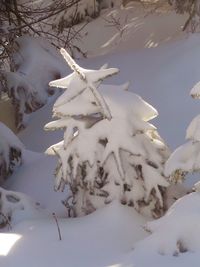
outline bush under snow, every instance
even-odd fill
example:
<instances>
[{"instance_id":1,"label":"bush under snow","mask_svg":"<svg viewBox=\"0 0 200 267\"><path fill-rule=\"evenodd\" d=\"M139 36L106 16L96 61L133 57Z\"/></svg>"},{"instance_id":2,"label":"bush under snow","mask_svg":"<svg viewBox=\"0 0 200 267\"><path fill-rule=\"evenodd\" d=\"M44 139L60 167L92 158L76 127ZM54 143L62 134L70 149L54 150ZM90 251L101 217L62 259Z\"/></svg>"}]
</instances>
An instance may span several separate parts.
<instances>
[{"instance_id":1,"label":"bush under snow","mask_svg":"<svg viewBox=\"0 0 200 267\"><path fill-rule=\"evenodd\" d=\"M185 196L174 203L165 216L156 221L149 223L147 227L153 234L149 238L147 242L158 250L162 254L170 254L177 255L182 252L200 250L200 241L199 237L200 233L200 183L198 182L194 187L196 192ZM187 143L184 144L176 149L172 154L166 163L165 168L165 175L171 175L171 179L175 182L182 181L186 174L200 170L200 119L199 115L194 118L187 129L186 135ZM199 82L191 91L191 95L195 98L199 98L200 94L200 86Z\"/></svg>"},{"instance_id":2,"label":"bush under snow","mask_svg":"<svg viewBox=\"0 0 200 267\"><path fill-rule=\"evenodd\" d=\"M100 207L101 207L117 198L121 203L134 207L137 211L154 217L158 217L162 215L165 209L163 198L164 193L168 184L166 177L163 174L163 167L165 162L169 155L168 149L159 135L155 127L147 121L157 116L157 111L150 105L137 95L127 91L127 86L102 86L98 92L97 88L103 79L118 72L118 69L107 69L105 65L99 70L87 70L80 67L71 59L63 48L61 52L73 71L73 73L62 79L51 82L50 85L66 89L63 94L57 100L53 109L54 116L60 119L50 123L44 127L48 130L64 129L64 140L50 147L47 152L52 155L58 155L58 165L56 171L56 189L63 190L65 185L69 185L71 192L71 198L66 199L65 204L69 210L70 215L78 216L90 213Z\"/></svg>"},{"instance_id":3,"label":"bush under snow","mask_svg":"<svg viewBox=\"0 0 200 267\"><path fill-rule=\"evenodd\" d=\"M186 134L187 143L184 144L176 149L172 154L166 163L165 169L165 173L168 177L170 174L172 178L176 183L178 180L182 180L187 173L195 172L200 170L200 115L197 115L192 121L189 125L187 129ZM193 87L191 91L191 96L195 98L199 98L200 94L200 85L199 83Z\"/></svg>"},{"instance_id":4,"label":"bush under snow","mask_svg":"<svg viewBox=\"0 0 200 267\"><path fill-rule=\"evenodd\" d=\"M161 218L157 220L151 222L147 224L147 228L152 234L145 240L141 242L141 245L144 244L148 245L151 249L160 253L161 254L171 254L176 256L180 253L183 253L188 251L192 252L200 250L200 238L199 240L200 232L200 192L195 192L187 195L175 202L165 215Z\"/></svg>"},{"instance_id":5,"label":"bush under snow","mask_svg":"<svg viewBox=\"0 0 200 267\"><path fill-rule=\"evenodd\" d=\"M19 139L17 138L13 132L2 123L0 121L0 185L2 184L9 175L13 173L14 169L22 163L22 154L23 146Z\"/></svg>"},{"instance_id":6,"label":"bush under snow","mask_svg":"<svg viewBox=\"0 0 200 267\"><path fill-rule=\"evenodd\" d=\"M28 197L23 194L16 192L6 190L0 187L0 228L13 225L13 223L17 223L25 218L30 218L34 217L39 214L37 211L39 208L39 204L35 203ZM1 186L8 176L12 174L17 167L22 164L23 156L23 152L24 148L23 145L13 132L2 123L0 121L0 184Z\"/></svg>"},{"instance_id":7,"label":"bush under snow","mask_svg":"<svg viewBox=\"0 0 200 267\"><path fill-rule=\"evenodd\" d=\"M20 221L38 217L42 216L42 210L39 203L35 202L30 198L24 194L17 192L9 191L4 189L0 187L0 228L2 228L6 226L8 227L12 227L12 225L20 222Z\"/></svg>"},{"instance_id":8,"label":"bush under snow","mask_svg":"<svg viewBox=\"0 0 200 267\"><path fill-rule=\"evenodd\" d=\"M16 39L16 49L12 56L13 66L13 72L4 72L3 75L4 78L3 89L10 97L15 108L15 113L16 125L18 129L24 127L26 123L26 114L30 114L43 106L48 100L48 96L54 94L53 88L50 88L48 84L52 79L59 78L66 74L66 69L61 57L53 46L47 41L41 37L36 38L28 36L24 36Z\"/></svg>"}]
</instances>

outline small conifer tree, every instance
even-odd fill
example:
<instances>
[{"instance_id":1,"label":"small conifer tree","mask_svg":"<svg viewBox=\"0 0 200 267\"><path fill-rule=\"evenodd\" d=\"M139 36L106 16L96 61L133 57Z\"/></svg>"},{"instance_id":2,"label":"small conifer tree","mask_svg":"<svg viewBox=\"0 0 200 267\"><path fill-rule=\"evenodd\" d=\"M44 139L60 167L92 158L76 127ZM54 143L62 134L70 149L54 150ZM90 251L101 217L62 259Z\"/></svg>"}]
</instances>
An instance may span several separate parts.
<instances>
[{"instance_id":1,"label":"small conifer tree","mask_svg":"<svg viewBox=\"0 0 200 267\"><path fill-rule=\"evenodd\" d=\"M47 150L48 154L58 156L58 164L55 173L56 177L55 188L63 190L66 184L70 187L71 195L65 202L71 216L81 216L92 212L98 208L116 199L122 203L133 207L138 211L153 217L161 216L165 208L163 195L168 185L167 180L163 173L163 166L169 155L169 151L153 125L147 121L157 116L157 111L136 94L127 91L128 85L118 86L102 86L97 90L101 82L106 78L114 74L118 73L118 69L103 67L98 70L87 70L78 66L65 50L61 49L62 54L73 71L70 75L64 78L50 82L51 86L63 88L64 92L54 104L53 115L59 119L49 123L45 126L46 130L64 129L64 137L62 141L52 146Z\"/></svg>"}]
</instances>

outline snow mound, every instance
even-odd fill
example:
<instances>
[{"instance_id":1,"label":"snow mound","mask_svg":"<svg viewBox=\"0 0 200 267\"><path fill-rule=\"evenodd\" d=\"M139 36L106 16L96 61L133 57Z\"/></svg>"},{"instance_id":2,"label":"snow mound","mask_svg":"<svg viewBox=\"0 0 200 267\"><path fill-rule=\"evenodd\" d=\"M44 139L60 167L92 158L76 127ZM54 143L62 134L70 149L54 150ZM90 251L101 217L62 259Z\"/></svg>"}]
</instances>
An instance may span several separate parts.
<instances>
[{"instance_id":1,"label":"snow mound","mask_svg":"<svg viewBox=\"0 0 200 267\"><path fill-rule=\"evenodd\" d=\"M159 219L151 222L147 224L147 229L153 234L147 238L143 243L148 243L149 246L156 251L161 254L171 254L176 256L180 253L195 251L200 251L200 238L199 240L200 232L200 192L194 192L176 201L169 210L166 215Z\"/></svg>"},{"instance_id":2,"label":"snow mound","mask_svg":"<svg viewBox=\"0 0 200 267\"><path fill-rule=\"evenodd\" d=\"M19 222L24 220L36 218L41 217L42 211L42 210L39 203L34 201L30 198L24 194L17 192L9 191L2 188L0 188L0 228L5 226L12 227Z\"/></svg>"},{"instance_id":3,"label":"snow mound","mask_svg":"<svg viewBox=\"0 0 200 267\"><path fill-rule=\"evenodd\" d=\"M94 267L111 266L120 260L123 255L132 249L133 243L147 236L142 226L146 220L131 208L125 207L115 202L102 209L97 211L92 214L85 217L72 219L58 219L62 240L59 241L57 229L54 219L35 220L24 222L15 226L14 231L7 234L0 234L0 240L4 243L10 234L14 233L21 237L12 248L7 257L1 256L1 247L0 250L0 262L2 267L26 266L32 267L39 266L58 266L60 267L69 266L83 267L81 266ZM38 239L40 243L38 244Z\"/></svg>"},{"instance_id":4,"label":"snow mound","mask_svg":"<svg viewBox=\"0 0 200 267\"><path fill-rule=\"evenodd\" d=\"M43 208L45 209L48 214L55 213L60 216L65 217L68 215L66 209L62 203L62 201L66 196L66 191L64 192L56 193L54 190L54 167L56 163L55 159L46 155L25 150L24 155L23 165L15 172L12 175L6 182L5 187L11 189L12 191L16 191L21 192L29 196L33 199L40 203Z\"/></svg>"}]
</instances>

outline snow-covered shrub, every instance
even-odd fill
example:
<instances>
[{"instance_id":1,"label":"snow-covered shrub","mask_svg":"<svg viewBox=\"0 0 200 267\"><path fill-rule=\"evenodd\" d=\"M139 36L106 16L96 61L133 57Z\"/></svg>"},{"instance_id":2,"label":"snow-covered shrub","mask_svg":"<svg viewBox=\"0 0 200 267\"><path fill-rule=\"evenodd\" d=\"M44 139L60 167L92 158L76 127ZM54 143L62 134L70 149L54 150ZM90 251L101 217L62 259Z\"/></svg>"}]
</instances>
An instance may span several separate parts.
<instances>
[{"instance_id":1,"label":"snow-covered shrub","mask_svg":"<svg viewBox=\"0 0 200 267\"><path fill-rule=\"evenodd\" d=\"M166 214L162 217L154 221L148 223L146 228L152 233L148 238L141 242L141 248L145 245L152 250L157 252L161 254L170 254L176 256L180 253L195 251L200 249L200 211L200 192L195 192L181 198L173 204Z\"/></svg>"},{"instance_id":2,"label":"snow-covered shrub","mask_svg":"<svg viewBox=\"0 0 200 267\"><path fill-rule=\"evenodd\" d=\"M195 192L181 198L174 203L164 217L148 224L147 227L153 234L145 241L150 246L156 249L160 254L170 254L177 255L182 252L199 250L200 246L199 237L200 233L200 229L199 225L200 221L200 182L194 185ZM200 170L200 114L194 118L187 129L186 136L187 142L175 150L165 164L165 175L170 176L172 181L176 183L183 180L186 174ZM200 82L191 89L191 96L198 99L200 95ZM180 184L174 186L180 186Z\"/></svg>"},{"instance_id":3,"label":"snow-covered shrub","mask_svg":"<svg viewBox=\"0 0 200 267\"><path fill-rule=\"evenodd\" d=\"M183 179L187 173L191 173L200 170L200 115L199 115L194 118L190 124L187 129L186 135L187 143L184 144L176 149L172 154L166 163L165 170L165 174L168 176L172 175L171 176L172 180L176 182ZM191 96L195 98L199 98L200 94L200 83L198 83L191 91Z\"/></svg>"},{"instance_id":4,"label":"snow-covered shrub","mask_svg":"<svg viewBox=\"0 0 200 267\"><path fill-rule=\"evenodd\" d=\"M22 155L23 145L10 129L6 127L3 123L0 122L0 185L2 184L9 175L13 173L14 169L22 163Z\"/></svg>"},{"instance_id":5,"label":"snow-covered shrub","mask_svg":"<svg viewBox=\"0 0 200 267\"><path fill-rule=\"evenodd\" d=\"M41 107L47 102L48 96L53 94L54 92L53 88L49 88L48 84L50 80L61 77L65 73L66 75L66 69L62 63L62 58L57 52L55 48L43 38L36 38L28 36L24 36L16 39L16 48L15 52L12 57L13 63L13 72L4 72L3 74L5 82L4 83L4 89L8 94L12 101L16 111L16 125L18 129L24 126L26 122L25 114L29 114L35 111Z\"/></svg>"},{"instance_id":6,"label":"snow-covered shrub","mask_svg":"<svg viewBox=\"0 0 200 267\"><path fill-rule=\"evenodd\" d=\"M29 198L29 197L24 194L17 192L9 191L4 189L0 187L0 228L6 227L7 226L11 226L16 223L20 222L21 220L34 218L40 216L41 216L42 212L41 213L42 210L39 203L35 202Z\"/></svg>"},{"instance_id":7,"label":"snow-covered shrub","mask_svg":"<svg viewBox=\"0 0 200 267\"><path fill-rule=\"evenodd\" d=\"M171 183L167 188L164 194L164 199L166 210L168 210L172 205L175 201L184 196L192 192L192 189L188 187L187 187L182 183Z\"/></svg>"},{"instance_id":8,"label":"snow-covered shrub","mask_svg":"<svg viewBox=\"0 0 200 267\"><path fill-rule=\"evenodd\" d=\"M64 129L64 138L61 142L50 147L47 151L48 154L58 156L58 165L56 169L56 177L55 188L63 190L65 185L69 185L71 192L71 198L67 199L65 203L71 212L71 215L78 216L90 213L117 198L122 203L133 207L138 211L144 214L155 217L162 215L164 210L163 195L168 185L166 178L163 173L163 167L165 162L169 155L168 149L159 135L155 127L151 124L147 122L157 116L157 111L150 105L137 95L127 91L127 85L123 86L101 86L98 92L97 88L103 80L107 77L117 73L118 69L107 69L105 65L99 70L87 70L80 67L73 61L63 48L61 52L73 71L73 73L62 79L50 82L51 86L67 89L57 100L54 105L53 112L54 116L60 119L49 123L44 127L48 130Z\"/></svg>"}]
</instances>

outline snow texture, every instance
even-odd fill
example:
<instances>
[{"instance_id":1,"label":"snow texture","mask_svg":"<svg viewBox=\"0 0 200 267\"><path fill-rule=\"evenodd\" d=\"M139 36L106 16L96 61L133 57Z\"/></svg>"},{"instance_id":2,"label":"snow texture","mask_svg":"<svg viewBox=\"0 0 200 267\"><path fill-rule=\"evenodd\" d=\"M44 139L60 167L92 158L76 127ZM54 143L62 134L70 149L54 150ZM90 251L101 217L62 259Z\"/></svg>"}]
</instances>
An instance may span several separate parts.
<instances>
[{"instance_id":1,"label":"snow texture","mask_svg":"<svg viewBox=\"0 0 200 267\"><path fill-rule=\"evenodd\" d=\"M58 217L58 221L63 239L59 242L56 225L53 217L47 219L33 220L23 222L15 226L11 232L0 234L0 242L4 245L3 249L8 244L7 256L3 254L4 250L0 248L0 262L2 267L26 266L33 267L56 266L63 267L67 265L71 267L74 266L90 267L115 266L127 252L131 251L134 243L148 235L141 226L146 222L143 217L129 207L125 207L115 202L98 211L90 215L80 218L62 219ZM8 243L15 233L20 238L13 245ZM76 252L80 256L76 257Z\"/></svg>"}]
</instances>

